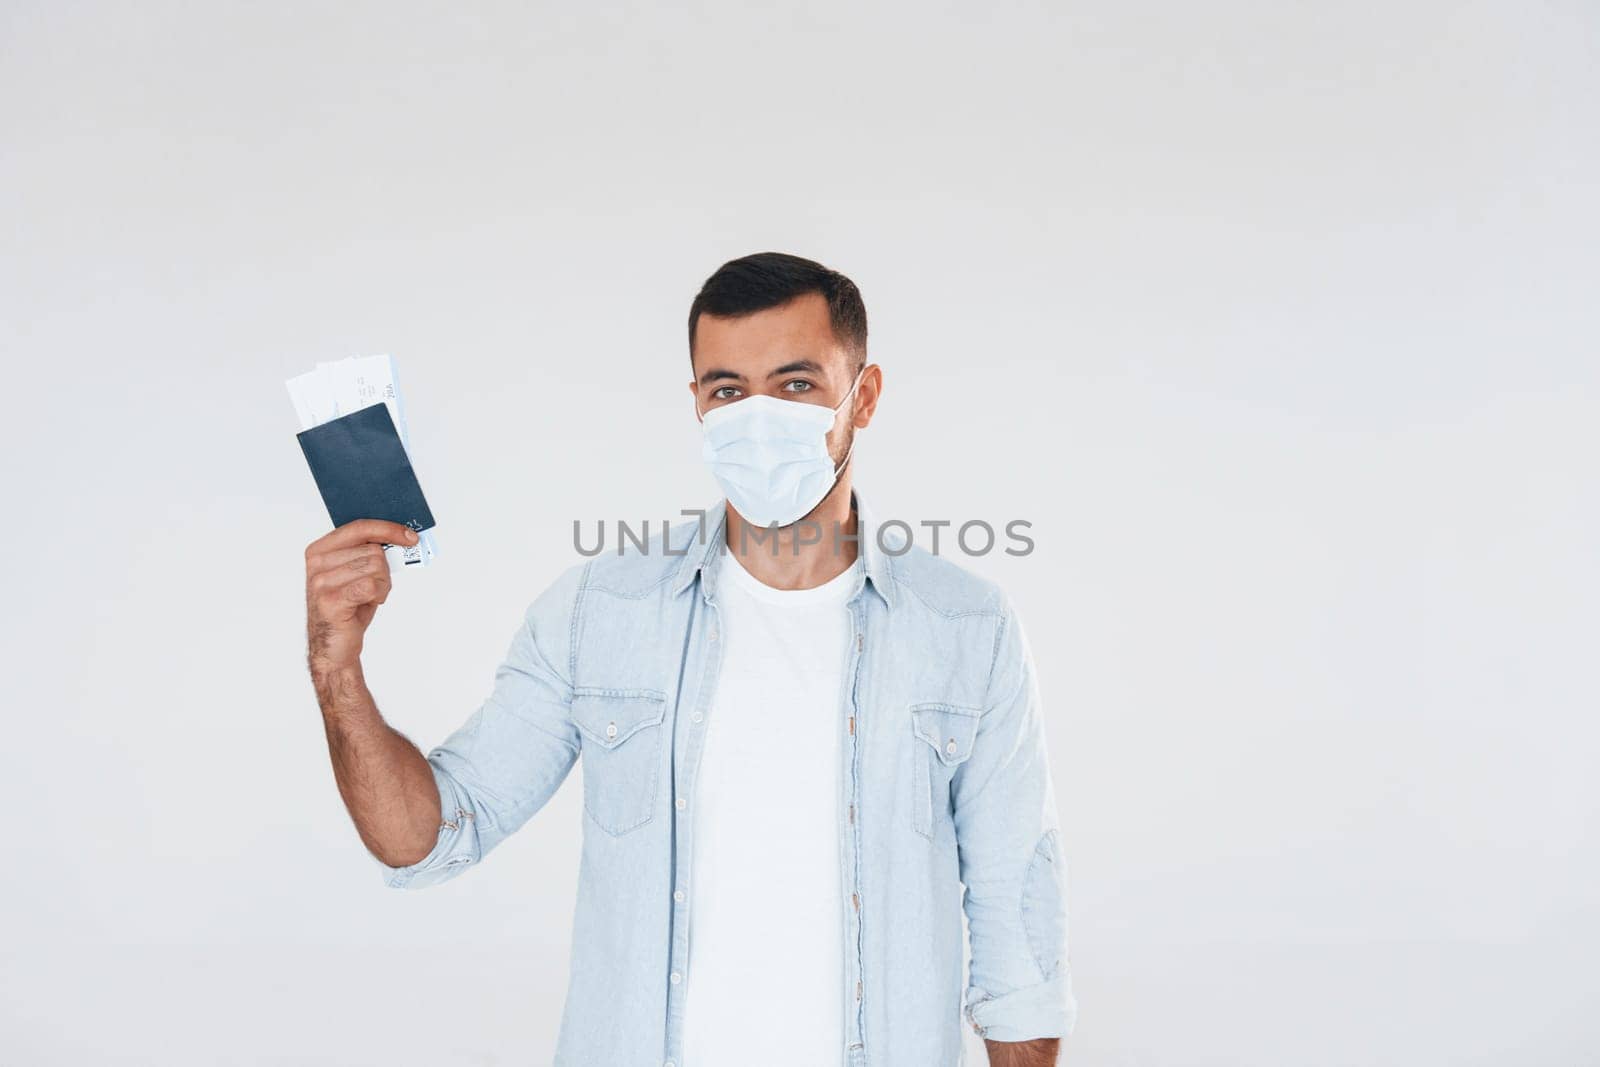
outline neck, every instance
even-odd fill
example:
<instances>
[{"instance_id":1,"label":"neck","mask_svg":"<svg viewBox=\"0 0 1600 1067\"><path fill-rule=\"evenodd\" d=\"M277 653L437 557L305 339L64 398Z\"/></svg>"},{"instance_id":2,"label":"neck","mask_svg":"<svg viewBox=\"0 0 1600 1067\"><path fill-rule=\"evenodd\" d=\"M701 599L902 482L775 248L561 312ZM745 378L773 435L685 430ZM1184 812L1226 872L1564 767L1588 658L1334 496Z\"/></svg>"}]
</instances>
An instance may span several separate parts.
<instances>
[{"instance_id":1,"label":"neck","mask_svg":"<svg viewBox=\"0 0 1600 1067\"><path fill-rule=\"evenodd\" d=\"M769 587L790 590L815 588L840 575L857 560L857 515L851 507L850 471L847 467L827 496L809 514L787 527L770 530L749 524L730 504L727 508L726 546L753 576Z\"/></svg>"}]
</instances>

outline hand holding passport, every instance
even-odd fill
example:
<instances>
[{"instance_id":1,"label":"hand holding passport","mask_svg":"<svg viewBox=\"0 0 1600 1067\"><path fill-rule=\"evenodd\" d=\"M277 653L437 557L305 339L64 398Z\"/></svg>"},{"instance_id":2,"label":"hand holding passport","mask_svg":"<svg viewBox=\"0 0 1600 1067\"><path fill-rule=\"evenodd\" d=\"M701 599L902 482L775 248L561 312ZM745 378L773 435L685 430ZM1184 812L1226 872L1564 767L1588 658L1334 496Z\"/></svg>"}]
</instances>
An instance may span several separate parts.
<instances>
[{"instance_id":1,"label":"hand holding passport","mask_svg":"<svg viewBox=\"0 0 1600 1067\"><path fill-rule=\"evenodd\" d=\"M384 547L393 568L396 558L404 565L428 565L437 551L430 529L436 524L412 466L393 359L385 355L318 364L318 369L286 383L305 428L296 436L335 528L365 517L405 524L419 534L417 545Z\"/></svg>"}]
</instances>

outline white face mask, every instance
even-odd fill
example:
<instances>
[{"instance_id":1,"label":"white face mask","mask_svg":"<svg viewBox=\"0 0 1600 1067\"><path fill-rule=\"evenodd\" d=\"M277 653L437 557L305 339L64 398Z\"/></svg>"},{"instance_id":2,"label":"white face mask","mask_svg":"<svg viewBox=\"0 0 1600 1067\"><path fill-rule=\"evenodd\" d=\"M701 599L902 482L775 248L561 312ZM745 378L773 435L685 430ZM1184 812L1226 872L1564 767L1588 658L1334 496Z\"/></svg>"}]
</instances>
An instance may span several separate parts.
<instances>
[{"instance_id":1,"label":"white face mask","mask_svg":"<svg viewBox=\"0 0 1600 1067\"><path fill-rule=\"evenodd\" d=\"M702 456L733 507L749 522L762 527L791 525L809 513L832 489L851 452L835 467L825 440L839 409L852 398L866 367L862 367L841 403L829 409L814 404L762 395L750 396L707 411L702 418L703 441Z\"/></svg>"}]
</instances>

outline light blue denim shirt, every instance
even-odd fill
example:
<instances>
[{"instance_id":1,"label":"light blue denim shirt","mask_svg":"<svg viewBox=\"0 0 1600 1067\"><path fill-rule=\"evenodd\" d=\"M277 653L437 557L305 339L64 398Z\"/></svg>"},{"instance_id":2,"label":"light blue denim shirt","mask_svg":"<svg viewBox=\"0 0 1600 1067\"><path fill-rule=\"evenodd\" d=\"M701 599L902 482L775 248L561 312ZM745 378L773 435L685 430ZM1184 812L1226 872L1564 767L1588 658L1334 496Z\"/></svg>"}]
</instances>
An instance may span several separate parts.
<instances>
[{"instance_id":1,"label":"light blue denim shirt","mask_svg":"<svg viewBox=\"0 0 1600 1067\"><path fill-rule=\"evenodd\" d=\"M843 737L838 837L843 872L845 1045L838 1062L847 1067L944 1067L961 1063L961 1016L988 1040L1015 1041L1068 1034L1076 1014L1067 960L1065 872L1041 709L1030 652L1013 608L997 586L908 542L899 526L878 528L857 495L859 575L847 606L853 634L837 716ZM696 784L721 658L714 552L725 551L724 503L638 548L601 555L569 569L528 607L483 705L427 756L441 796L442 824L433 851L411 867L382 867L388 886L417 889L450 880L478 862L549 800L581 756L585 816L569 984L554 1063L561 1067L683 1067L682 1022L696 982L687 964ZM963 991L962 908L969 924L971 962Z\"/></svg>"}]
</instances>

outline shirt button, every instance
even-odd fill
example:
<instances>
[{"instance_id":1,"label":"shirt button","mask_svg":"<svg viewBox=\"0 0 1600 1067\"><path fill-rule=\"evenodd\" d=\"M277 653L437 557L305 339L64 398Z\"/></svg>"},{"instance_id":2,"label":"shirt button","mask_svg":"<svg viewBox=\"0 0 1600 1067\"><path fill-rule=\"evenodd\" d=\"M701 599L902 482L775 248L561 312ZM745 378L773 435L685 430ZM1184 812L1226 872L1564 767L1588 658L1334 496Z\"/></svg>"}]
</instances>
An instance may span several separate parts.
<instances>
[{"instance_id":1,"label":"shirt button","mask_svg":"<svg viewBox=\"0 0 1600 1067\"><path fill-rule=\"evenodd\" d=\"M686 807L686 799L681 797L680 797L675 800L675 807L679 810L684 810Z\"/></svg>"},{"instance_id":2,"label":"shirt button","mask_svg":"<svg viewBox=\"0 0 1600 1067\"><path fill-rule=\"evenodd\" d=\"M672 984L676 985L681 983L682 977L679 972L674 971L670 975L670 980Z\"/></svg>"},{"instance_id":3,"label":"shirt button","mask_svg":"<svg viewBox=\"0 0 1600 1067\"><path fill-rule=\"evenodd\" d=\"M615 722L612 722L607 725L605 732L608 738L615 738L618 731Z\"/></svg>"},{"instance_id":4,"label":"shirt button","mask_svg":"<svg viewBox=\"0 0 1600 1067\"><path fill-rule=\"evenodd\" d=\"M709 631L709 640L714 641L718 640L718 627L712 626Z\"/></svg>"},{"instance_id":5,"label":"shirt button","mask_svg":"<svg viewBox=\"0 0 1600 1067\"><path fill-rule=\"evenodd\" d=\"M685 893L681 890L678 890L673 893L673 899L677 902L681 903L685 901L686 897Z\"/></svg>"},{"instance_id":6,"label":"shirt button","mask_svg":"<svg viewBox=\"0 0 1600 1067\"><path fill-rule=\"evenodd\" d=\"M704 717L702 713L696 711L692 716L692 720L694 723L698 723L702 722Z\"/></svg>"},{"instance_id":7,"label":"shirt button","mask_svg":"<svg viewBox=\"0 0 1600 1067\"><path fill-rule=\"evenodd\" d=\"M950 755L955 755L957 751L957 742L953 738L948 740L944 750Z\"/></svg>"},{"instance_id":8,"label":"shirt button","mask_svg":"<svg viewBox=\"0 0 1600 1067\"><path fill-rule=\"evenodd\" d=\"M670 1060L665 1062L664 1067L675 1067L674 1061Z\"/></svg>"}]
</instances>

